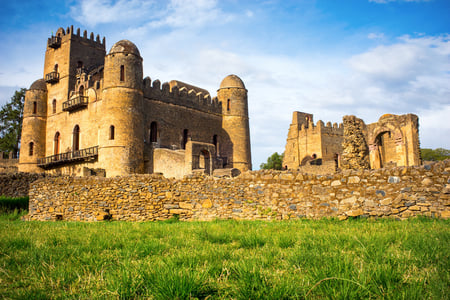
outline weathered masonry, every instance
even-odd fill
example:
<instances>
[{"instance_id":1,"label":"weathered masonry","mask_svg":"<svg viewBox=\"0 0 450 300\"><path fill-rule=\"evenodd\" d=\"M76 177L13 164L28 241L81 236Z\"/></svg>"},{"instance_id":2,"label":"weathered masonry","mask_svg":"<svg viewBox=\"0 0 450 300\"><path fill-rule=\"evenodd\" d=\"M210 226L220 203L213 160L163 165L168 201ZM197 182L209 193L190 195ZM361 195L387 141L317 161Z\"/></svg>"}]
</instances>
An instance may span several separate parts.
<instances>
[{"instance_id":1,"label":"weathered masonry","mask_svg":"<svg viewBox=\"0 0 450 300\"><path fill-rule=\"evenodd\" d=\"M418 126L418 117L413 114L400 115L385 114L375 123L366 125L364 121L353 116L344 116L342 124L332 123L320 121L314 124L312 114L298 112L294 112L292 122L289 129L286 145L283 165L290 169L304 169L308 167L308 171L315 171L309 165L317 165L316 169L321 172L325 169L329 171L334 171L339 167L345 169L375 169L387 167L406 166L416 166L421 164Z\"/></svg>"},{"instance_id":2,"label":"weathered masonry","mask_svg":"<svg viewBox=\"0 0 450 300\"><path fill-rule=\"evenodd\" d=\"M165 178L160 175L133 175L112 178L90 177L57 177L40 179L30 184L29 220L73 220L80 221L117 220L140 221L163 220L177 215L183 220L245 219L249 220L262 219L276 219L336 217L342 219L350 217L390 217L401 219L420 215L429 217L450 218L450 160L431 165L371 170L348 170L338 173L324 176L303 174L295 171L260 171L246 172L235 178L218 178L192 175L179 180Z\"/></svg>"},{"instance_id":3,"label":"weathered masonry","mask_svg":"<svg viewBox=\"0 0 450 300\"><path fill-rule=\"evenodd\" d=\"M105 39L71 28L60 28L47 41L43 78L34 82L26 92L19 166L19 172L45 173L70 176L99 175L110 177L120 175L162 173L167 177L181 177L196 171L211 175L215 169L235 168L241 171L251 170L251 161L247 90L242 80L236 75L225 76L214 98L204 89L175 80L164 83L143 76L143 60L138 49L132 42L125 40L115 43L107 54L105 48Z\"/></svg>"}]
</instances>

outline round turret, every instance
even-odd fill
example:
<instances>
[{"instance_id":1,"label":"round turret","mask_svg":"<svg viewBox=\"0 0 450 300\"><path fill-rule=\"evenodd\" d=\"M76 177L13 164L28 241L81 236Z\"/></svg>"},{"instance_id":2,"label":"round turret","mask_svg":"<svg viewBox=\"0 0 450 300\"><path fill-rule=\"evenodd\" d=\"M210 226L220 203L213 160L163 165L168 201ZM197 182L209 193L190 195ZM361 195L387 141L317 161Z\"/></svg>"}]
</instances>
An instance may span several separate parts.
<instances>
[{"instance_id":1,"label":"round turret","mask_svg":"<svg viewBox=\"0 0 450 300\"><path fill-rule=\"evenodd\" d=\"M229 75L223 79L220 85L220 89L227 88L238 88L245 89L245 86L243 82L238 76L234 75Z\"/></svg>"},{"instance_id":2,"label":"round turret","mask_svg":"<svg viewBox=\"0 0 450 300\"><path fill-rule=\"evenodd\" d=\"M114 44L109 53L105 58L104 73L104 83L102 96L104 109L102 113L101 132L99 139L99 160L102 165L108 166L108 177L112 176L143 172L144 153L143 108L143 72L142 59L136 46L131 41L123 40Z\"/></svg>"},{"instance_id":3,"label":"round turret","mask_svg":"<svg viewBox=\"0 0 450 300\"><path fill-rule=\"evenodd\" d=\"M133 54L141 58L140 53L136 45L130 41L128 40L121 40L113 45L109 53L110 54L118 53L122 53Z\"/></svg>"},{"instance_id":4,"label":"round turret","mask_svg":"<svg viewBox=\"0 0 450 300\"><path fill-rule=\"evenodd\" d=\"M243 82L237 75L229 75L222 80L217 95L219 100L222 104L222 126L228 136L230 143L226 143L220 153L228 158L228 167L238 168L242 171L252 170L251 161L250 138L248 108L247 91Z\"/></svg>"},{"instance_id":5,"label":"round turret","mask_svg":"<svg viewBox=\"0 0 450 300\"><path fill-rule=\"evenodd\" d=\"M45 136L47 113L47 89L45 81L42 78L34 82L26 92L25 97L23 117L19 163L19 172L43 172L43 170L37 166L37 159L45 157Z\"/></svg>"}]
</instances>

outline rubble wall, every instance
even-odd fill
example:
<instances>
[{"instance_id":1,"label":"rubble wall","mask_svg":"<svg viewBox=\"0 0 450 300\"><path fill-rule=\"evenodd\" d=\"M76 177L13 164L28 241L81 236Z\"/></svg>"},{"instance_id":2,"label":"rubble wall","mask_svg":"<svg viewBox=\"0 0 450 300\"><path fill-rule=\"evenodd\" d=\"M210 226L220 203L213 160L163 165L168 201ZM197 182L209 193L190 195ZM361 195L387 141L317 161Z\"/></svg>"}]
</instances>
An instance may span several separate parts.
<instances>
[{"instance_id":1,"label":"rubble wall","mask_svg":"<svg viewBox=\"0 0 450 300\"><path fill-rule=\"evenodd\" d=\"M260 171L246 172L236 178L218 178L202 176L187 176L180 180L168 179L158 175L135 175L111 178L89 177L80 178L68 177L45 178L37 180L30 185L30 202L28 220L66 220L83 221L118 220L136 221L165 220L177 215L182 220L212 220L216 219L277 220L286 219L335 217L341 219L352 217L393 217L399 219L422 215L430 217L445 218L450 217L450 160L426 166L371 170L346 170L336 174L321 176L288 171Z\"/></svg>"}]
</instances>

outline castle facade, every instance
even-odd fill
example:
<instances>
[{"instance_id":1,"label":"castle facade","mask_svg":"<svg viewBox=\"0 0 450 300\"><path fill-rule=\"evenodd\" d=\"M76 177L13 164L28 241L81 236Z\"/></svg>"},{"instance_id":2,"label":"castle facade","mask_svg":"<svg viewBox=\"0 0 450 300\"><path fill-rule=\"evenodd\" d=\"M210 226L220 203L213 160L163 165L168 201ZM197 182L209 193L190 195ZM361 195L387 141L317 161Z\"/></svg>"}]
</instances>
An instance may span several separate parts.
<instances>
[{"instance_id":1,"label":"castle facade","mask_svg":"<svg viewBox=\"0 0 450 300\"><path fill-rule=\"evenodd\" d=\"M74 32L73 26L66 29L60 28L48 39L45 57L44 77L34 82L26 93L24 111L19 166L19 171L36 173L43 172L66 175L103 175L108 177L138 173L162 173L166 176L179 178L196 170L212 175L215 169L235 168L241 171L252 170L251 161L247 90L242 80L237 75L230 75L224 78L214 98L204 89L175 80L165 83L143 76L143 60L138 49L132 42L125 40L115 43L107 54L105 48L105 38L86 33Z\"/></svg>"}]
</instances>

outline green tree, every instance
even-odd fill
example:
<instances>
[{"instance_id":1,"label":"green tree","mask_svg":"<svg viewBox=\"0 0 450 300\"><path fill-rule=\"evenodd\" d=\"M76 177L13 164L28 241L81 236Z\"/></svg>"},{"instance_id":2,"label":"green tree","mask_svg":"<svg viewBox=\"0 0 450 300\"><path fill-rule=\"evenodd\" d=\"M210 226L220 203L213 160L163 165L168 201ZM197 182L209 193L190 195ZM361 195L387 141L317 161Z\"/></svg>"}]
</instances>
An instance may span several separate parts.
<instances>
[{"instance_id":1,"label":"green tree","mask_svg":"<svg viewBox=\"0 0 450 300\"><path fill-rule=\"evenodd\" d=\"M431 149L423 148L425 149L421 149L421 156L423 161L441 161L446 159L450 159L450 150L441 148L433 149L435 150Z\"/></svg>"},{"instance_id":2,"label":"green tree","mask_svg":"<svg viewBox=\"0 0 450 300\"><path fill-rule=\"evenodd\" d=\"M283 167L282 163L283 163L284 152L281 155L276 152L275 152L267 159L267 163L262 163L260 166L261 169L270 169L281 170Z\"/></svg>"},{"instance_id":3,"label":"green tree","mask_svg":"<svg viewBox=\"0 0 450 300\"><path fill-rule=\"evenodd\" d=\"M24 103L26 89L22 87L19 91L15 91L15 93L11 100L3 106L0 111L0 151L7 152L12 152L14 157L17 157L19 149L21 136L22 122Z\"/></svg>"}]
</instances>

